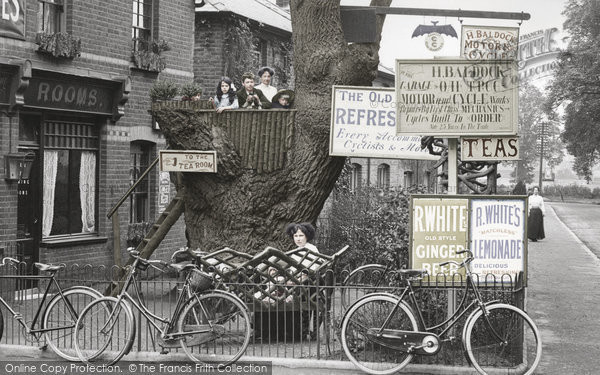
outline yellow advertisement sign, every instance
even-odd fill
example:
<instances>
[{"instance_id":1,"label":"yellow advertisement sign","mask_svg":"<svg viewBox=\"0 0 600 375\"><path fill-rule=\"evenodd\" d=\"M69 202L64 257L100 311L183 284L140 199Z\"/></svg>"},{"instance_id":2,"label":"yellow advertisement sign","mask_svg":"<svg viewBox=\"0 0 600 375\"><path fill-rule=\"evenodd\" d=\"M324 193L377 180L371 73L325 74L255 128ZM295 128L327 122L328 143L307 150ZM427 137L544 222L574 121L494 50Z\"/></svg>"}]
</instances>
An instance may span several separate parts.
<instances>
[{"instance_id":1,"label":"yellow advertisement sign","mask_svg":"<svg viewBox=\"0 0 600 375\"><path fill-rule=\"evenodd\" d=\"M410 260L410 268L427 270L429 275L452 275L460 271L463 275L465 270L458 270L455 265L440 266L440 263L452 260L460 262L464 259L465 254L456 255L456 252L465 249L468 242L468 199L464 198L430 197L416 198L411 199L411 220L412 228L410 241L412 248Z\"/></svg>"}]
</instances>

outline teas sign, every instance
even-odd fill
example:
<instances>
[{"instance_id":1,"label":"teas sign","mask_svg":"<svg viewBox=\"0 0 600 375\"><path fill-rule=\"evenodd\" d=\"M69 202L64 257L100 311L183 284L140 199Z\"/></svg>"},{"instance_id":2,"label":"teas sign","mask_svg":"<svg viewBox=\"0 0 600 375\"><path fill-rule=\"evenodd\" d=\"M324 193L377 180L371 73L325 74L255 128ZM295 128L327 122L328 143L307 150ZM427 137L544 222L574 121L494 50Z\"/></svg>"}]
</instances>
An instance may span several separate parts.
<instances>
[{"instance_id":1,"label":"teas sign","mask_svg":"<svg viewBox=\"0 0 600 375\"><path fill-rule=\"evenodd\" d=\"M1 7L0 10L0 36L18 39L25 40L25 0L0 0Z\"/></svg>"},{"instance_id":2,"label":"teas sign","mask_svg":"<svg viewBox=\"0 0 600 375\"><path fill-rule=\"evenodd\" d=\"M492 161L515 160L520 160L518 137L514 136L515 137L460 137L461 151L461 160L466 161Z\"/></svg>"},{"instance_id":3,"label":"teas sign","mask_svg":"<svg viewBox=\"0 0 600 375\"><path fill-rule=\"evenodd\" d=\"M398 134L427 135L456 138L462 135L513 135L517 134L518 112L518 77L515 62L503 60L469 61L462 59L457 60L449 59L432 60L396 60L396 98L397 130Z\"/></svg>"},{"instance_id":4,"label":"teas sign","mask_svg":"<svg viewBox=\"0 0 600 375\"><path fill-rule=\"evenodd\" d=\"M194 172L215 173L217 172L216 151L177 150L160 150L159 154L160 164L159 162L161 172Z\"/></svg>"},{"instance_id":5,"label":"teas sign","mask_svg":"<svg viewBox=\"0 0 600 375\"><path fill-rule=\"evenodd\" d=\"M461 195L452 196L412 195L411 200L410 221L411 227L409 260L410 268L427 270L429 274L429 281L446 280L457 274L464 275L464 269L452 264L441 266L440 264L449 261L463 262L467 254L456 254L462 250L470 249L473 254L472 271L482 279L486 278L490 281L513 282L520 272L526 272L527 247L526 234L526 196L483 196Z\"/></svg>"}]
</instances>

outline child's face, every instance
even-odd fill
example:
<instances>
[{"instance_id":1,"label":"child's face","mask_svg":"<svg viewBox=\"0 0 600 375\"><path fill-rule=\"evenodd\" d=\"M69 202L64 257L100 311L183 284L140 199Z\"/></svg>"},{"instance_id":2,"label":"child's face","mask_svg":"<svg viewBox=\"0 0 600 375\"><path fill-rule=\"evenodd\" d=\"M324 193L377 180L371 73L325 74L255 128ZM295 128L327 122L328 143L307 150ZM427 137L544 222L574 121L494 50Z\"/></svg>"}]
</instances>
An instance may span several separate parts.
<instances>
[{"instance_id":1,"label":"child's face","mask_svg":"<svg viewBox=\"0 0 600 375\"><path fill-rule=\"evenodd\" d=\"M293 237L294 241L294 243L299 247L303 247L306 245L307 241L306 235L305 235L299 228Z\"/></svg>"},{"instance_id":2,"label":"child's face","mask_svg":"<svg viewBox=\"0 0 600 375\"><path fill-rule=\"evenodd\" d=\"M253 91L254 86L255 84L254 80L250 78L246 78L243 83L244 86L247 91L249 92Z\"/></svg>"},{"instance_id":3,"label":"child's face","mask_svg":"<svg viewBox=\"0 0 600 375\"><path fill-rule=\"evenodd\" d=\"M278 100L279 104L283 106L287 106L289 103L288 99L283 97L280 97Z\"/></svg>"},{"instance_id":4,"label":"child's face","mask_svg":"<svg viewBox=\"0 0 600 375\"><path fill-rule=\"evenodd\" d=\"M227 82L223 81L222 80L220 87L221 85L221 89L222 93L228 93L229 91L230 86Z\"/></svg>"}]
</instances>

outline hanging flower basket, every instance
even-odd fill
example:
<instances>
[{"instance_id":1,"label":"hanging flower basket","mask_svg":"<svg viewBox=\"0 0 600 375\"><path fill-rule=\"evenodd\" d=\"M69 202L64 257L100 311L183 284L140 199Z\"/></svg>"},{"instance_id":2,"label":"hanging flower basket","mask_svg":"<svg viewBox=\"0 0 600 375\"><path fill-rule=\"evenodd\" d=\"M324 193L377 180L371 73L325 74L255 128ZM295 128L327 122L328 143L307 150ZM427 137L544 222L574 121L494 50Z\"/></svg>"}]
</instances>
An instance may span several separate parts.
<instances>
[{"instance_id":1,"label":"hanging flower basket","mask_svg":"<svg viewBox=\"0 0 600 375\"><path fill-rule=\"evenodd\" d=\"M137 43L138 49L133 51L132 52L132 56L133 62L136 68L153 72L160 72L166 68L166 57L161 57L161 53L165 51L169 51L171 48L165 40L159 41L156 40L150 41L139 39L134 39L134 43Z\"/></svg>"},{"instance_id":2,"label":"hanging flower basket","mask_svg":"<svg viewBox=\"0 0 600 375\"><path fill-rule=\"evenodd\" d=\"M46 33L40 33L36 34L36 44L39 46L37 52L51 55L56 58L61 58L72 59L81 55L81 40L73 38L70 33L62 32L48 34Z\"/></svg>"}]
</instances>

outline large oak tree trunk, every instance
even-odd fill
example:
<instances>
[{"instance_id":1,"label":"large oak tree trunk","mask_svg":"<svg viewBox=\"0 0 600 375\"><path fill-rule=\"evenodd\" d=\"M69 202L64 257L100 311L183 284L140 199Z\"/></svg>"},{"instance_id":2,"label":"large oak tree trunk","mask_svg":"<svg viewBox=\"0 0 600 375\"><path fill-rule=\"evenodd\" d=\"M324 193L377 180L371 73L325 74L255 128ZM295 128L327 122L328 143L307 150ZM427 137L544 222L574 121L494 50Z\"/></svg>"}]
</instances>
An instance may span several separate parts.
<instances>
[{"instance_id":1,"label":"large oak tree trunk","mask_svg":"<svg viewBox=\"0 0 600 375\"><path fill-rule=\"evenodd\" d=\"M291 2L296 99L294 105L297 110L292 142L283 169L260 173L252 169L245 169L238 153L224 130L201 121L192 110L159 109L154 112L172 149L217 150L218 174L204 174L184 173L180 188L185 189L185 219L190 247L209 251L227 246L243 252L256 253L268 245L288 250L292 243L282 234L287 223L304 221L315 222L343 167L344 158L328 156L331 97L331 85L357 85L370 86L377 72L379 43L348 45L344 39L340 22L339 1L323 0L297 0ZM377 5L389 6L391 0L373 1ZM380 27L384 20L379 20Z\"/></svg>"}]
</instances>

